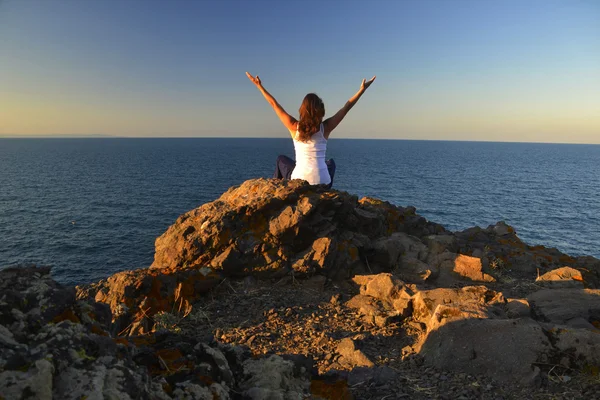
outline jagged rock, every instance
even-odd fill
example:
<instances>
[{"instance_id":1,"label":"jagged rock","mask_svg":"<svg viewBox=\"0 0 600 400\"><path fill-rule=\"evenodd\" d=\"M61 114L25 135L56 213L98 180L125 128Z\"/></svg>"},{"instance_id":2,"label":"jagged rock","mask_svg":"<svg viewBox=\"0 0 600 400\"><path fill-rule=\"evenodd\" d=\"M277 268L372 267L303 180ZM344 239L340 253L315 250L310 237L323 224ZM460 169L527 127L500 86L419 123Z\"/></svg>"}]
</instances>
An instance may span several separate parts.
<instances>
[{"instance_id":1,"label":"jagged rock","mask_svg":"<svg viewBox=\"0 0 600 400\"><path fill-rule=\"evenodd\" d=\"M0 271L0 320L7 325L0 325L0 397L8 399L34 397L38 399L60 398L65 400L87 398L127 399L148 398L161 400L172 399L230 399L243 391L248 398L259 399L281 398L304 399L309 392L313 361L293 362L274 355L268 359L254 359L249 352L226 345L209 345L194 338L163 331L128 339L110 337L111 328L94 319L103 313L94 314L94 310L105 310L85 301L76 301L73 288L65 288L52 280L47 268L13 268Z\"/></svg>"},{"instance_id":2,"label":"jagged rock","mask_svg":"<svg viewBox=\"0 0 600 400\"><path fill-rule=\"evenodd\" d=\"M357 268L365 268L358 253L374 249L370 240L388 236L395 232L433 230L443 232L443 228L430 223L414 214L414 209L396 207L367 200L358 202L356 197L320 186L312 186L299 180L289 181L256 179L244 182L241 186L231 188L217 200L202 206L181 216L156 242L155 260L151 268L173 270L207 265L226 276L242 276L250 273L265 276L270 276L291 270L293 260L304 260L293 264L298 272L305 273L317 271L330 276L338 274L340 270L347 272L354 263ZM390 254L386 263L388 268L394 263L395 254ZM359 236L371 238L366 244Z\"/></svg>"},{"instance_id":3,"label":"jagged rock","mask_svg":"<svg viewBox=\"0 0 600 400\"><path fill-rule=\"evenodd\" d=\"M570 320L580 317L588 321L600 321L600 290L586 289L543 289L532 294L527 298L537 319L563 325Z\"/></svg>"},{"instance_id":4,"label":"jagged rock","mask_svg":"<svg viewBox=\"0 0 600 400\"><path fill-rule=\"evenodd\" d=\"M404 257L417 259L421 261L426 261L429 251L428 247L417 237L404 233L396 233L390 236L395 241L396 241L403 251L402 252L402 256Z\"/></svg>"},{"instance_id":5,"label":"jagged rock","mask_svg":"<svg viewBox=\"0 0 600 400\"><path fill-rule=\"evenodd\" d=\"M440 274L436 281L437 285L450 285L459 280L463 280L475 282L494 282L495 278L483 271L482 263L480 258L468 256L463 254L457 254L453 260L447 260L441 263L440 268Z\"/></svg>"},{"instance_id":6,"label":"jagged rock","mask_svg":"<svg viewBox=\"0 0 600 400\"><path fill-rule=\"evenodd\" d=\"M402 281L394 278L392 274L386 273L382 273L377 275L358 275L353 278L354 282L360 285L360 293L366 296L370 296L381 301L387 309L394 310L398 315L407 316L410 311L411 301L411 294Z\"/></svg>"},{"instance_id":7,"label":"jagged rock","mask_svg":"<svg viewBox=\"0 0 600 400\"><path fill-rule=\"evenodd\" d=\"M341 340L337 347L337 351L341 356L338 361L341 366L351 370L352 369L358 367L373 367L374 363L359 349L357 349L355 342L351 338L346 338Z\"/></svg>"},{"instance_id":8,"label":"jagged rock","mask_svg":"<svg viewBox=\"0 0 600 400\"><path fill-rule=\"evenodd\" d=\"M591 286L600 284L600 261L590 257L571 257L553 248L547 248L543 246L529 246L518 237L514 228L501 221L484 229L477 227L470 228L460 232L455 233L460 253L470 255L480 254L482 259L486 259L492 264L505 271L510 271L512 276L521 279L526 279L536 275L539 271L543 272L569 265L573 268L585 271L584 282L589 280Z\"/></svg>"},{"instance_id":9,"label":"jagged rock","mask_svg":"<svg viewBox=\"0 0 600 400\"><path fill-rule=\"evenodd\" d=\"M392 315L382 304L372 297L359 294L353 297L346 302L346 306L357 310L362 315L365 322L379 326L383 326L387 325L389 319Z\"/></svg>"},{"instance_id":10,"label":"jagged rock","mask_svg":"<svg viewBox=\"0 0 600 400\"><path fill-rule=\"evenodd\" d=\"M584 288L582 273L578 270L567 266L561 268L555 269L547 272L536 279L536 283L542 286L553 288Z\"/></svg>"},{"instance_id":11,"label":"jagged rock","mask_svg":"<svg viewBox=\"0 0 600 400\"><path fill-rule=\"evenodd\" d=\"M93 297L95 301L106 303L110 306L115 322L112 333L143 334L152 331L155 322L150 318L160 311L172 311L174 303L178 306L189 304L215 286L220 282L220 276L211 269L205 267L196 269L187 269L180 271L157 271L146 269L119 272L104 280L89 286L78 287L78 298L83 299Z\"/></svg>"},{"instance_id":12,"label":"jagged rock","mask_svg":"<svg viewBox=\"0 0 600 400\"><path fill-rule=\"evenodd\" d=\"M394 319L403 318L409 315L411 310L411 295L407 290L402 282L396 279L390 273L383 273L375 275L356 275L353 279L354 282L360 285L360 294L355 296L346 303L348 307L357 309L364 317L367 322L381 326L387 325L390 319Z\"/></svg>"},{"instance_id":13,"label":"jagged rock","mask_svg":"<svg viewBox=\"0 0 600 400\"><path fill-rule=\"evenodd\" d=\"M436 308L440 305L455 308L465 315L470 315L470 318L496 318L504 316L503 306L505 302L503 295L484 286L469 286L459 289L455 289L441 288L417 292L413 297L413 318L418 321L426 323L434 316Z\"/></svg>"}]
</instances>

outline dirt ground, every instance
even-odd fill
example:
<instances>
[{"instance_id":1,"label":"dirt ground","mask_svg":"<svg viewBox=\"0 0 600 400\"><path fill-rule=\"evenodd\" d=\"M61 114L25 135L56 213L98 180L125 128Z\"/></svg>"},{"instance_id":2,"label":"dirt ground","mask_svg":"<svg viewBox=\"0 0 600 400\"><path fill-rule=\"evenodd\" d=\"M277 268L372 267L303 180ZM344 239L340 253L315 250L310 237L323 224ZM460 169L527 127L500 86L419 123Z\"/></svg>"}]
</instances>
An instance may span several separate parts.
<instances>
[{"instance_id":1,"label":"dirt ground","mask_svg":"<svg viewBox=\"0 0 600 400\"><path fill-rule=\"evenodd\" d=\"M312 359L317 371L329 385L337 385L338 389L330 398L349 399L549 399L600 399L600 378L584 372L559 370L552 366L540 366L545 375L539 387L523 387L494 381L488 377L443 371L427 366L419 356L411 353L410 347L423 331L421 324L410 319L390 321L382 327L366 322L352 309L343 304L359 291L352 283L326 283L321 279L315 278L301 282L289 277L276 282L257 281L250 278L240 281L225 280L201 301L194 304L192 312L177 324L182 333L230 344L245 346L254 354L302 355ZM352 338L360 349L376 366L371 368L354 368L341 362L337 347L343 338Z\"/></svg>"}]
</instances>

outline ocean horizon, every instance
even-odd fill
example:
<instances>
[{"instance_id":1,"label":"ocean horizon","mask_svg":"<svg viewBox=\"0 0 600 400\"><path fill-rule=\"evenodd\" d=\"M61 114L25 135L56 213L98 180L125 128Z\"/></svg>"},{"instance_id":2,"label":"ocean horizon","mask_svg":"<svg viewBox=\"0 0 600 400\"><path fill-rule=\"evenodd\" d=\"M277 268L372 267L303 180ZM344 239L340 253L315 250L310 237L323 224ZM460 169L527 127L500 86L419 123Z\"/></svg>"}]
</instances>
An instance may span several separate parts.
<instances>
[{"instance_id":1,"label":"ocean horizon","mask_svg":"<svg viewBox=\"0 0 600 400\"><path fill-rule=\"evenodd\" d=\"M26 135L22 134L16 135L0 134L0 139L238 139L242 140L247 139L275 139L288 140L286 136L279 135L269 136L150 136L126 136L106 134L56 135ZM506 141L484 140L437 139L419 139L374 137L374 138L336 137L330 140L348 140L367 141L371 140L380 141L430 142L473 143L521 144L573 145L590 146L600 146L600 143L566 142L550 142L528 141Z\"/></svg>"},{"instance_id":2,"label":"ocean horizon","mask_svg":"<svg viewBox=\"0 0 600 400\"><path fill-rule=\"evenodd\" d=\"M83 283L101 279L121 270L148 267L152 262L155 240L181 214L217 198L230 187L252 178L272 176L276 156L283 153L293 157L293 144L289 138L146 138L114 137L74 138L0 138L0 236L0 267L28 263L53 266L54 276L63 283ZM515 227L518 235L528 244L555 247L568 254L600 256L600 144L574 144L378 139L349 139L331 138L327 156L335 159L338 167L333 188L358 195L375 197L400 206L415 206L419 214L454 231L476 226L486 227L502 220Z\"/></svg>"}]
</instances>

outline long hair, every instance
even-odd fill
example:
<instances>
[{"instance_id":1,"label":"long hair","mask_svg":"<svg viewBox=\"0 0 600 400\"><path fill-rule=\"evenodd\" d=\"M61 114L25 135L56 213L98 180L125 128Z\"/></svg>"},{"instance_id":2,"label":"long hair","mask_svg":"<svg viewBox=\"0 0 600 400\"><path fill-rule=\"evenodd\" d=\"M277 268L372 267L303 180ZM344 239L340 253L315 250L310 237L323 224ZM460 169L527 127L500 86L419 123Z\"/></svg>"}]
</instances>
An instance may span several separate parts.
<instances>
[{"instance_id":1,"label":"long hair","mask_svg":"<svg viewBox=\"0 0 600 400\"><path fill-rule=\"evenodd\" d=\"M304 142L308 141L314 133L318 132L325 113L324 103L320 97L313 93L309 93L304 98L299 110L298 135L297 140Z\"/></svg>"}]
</instances>

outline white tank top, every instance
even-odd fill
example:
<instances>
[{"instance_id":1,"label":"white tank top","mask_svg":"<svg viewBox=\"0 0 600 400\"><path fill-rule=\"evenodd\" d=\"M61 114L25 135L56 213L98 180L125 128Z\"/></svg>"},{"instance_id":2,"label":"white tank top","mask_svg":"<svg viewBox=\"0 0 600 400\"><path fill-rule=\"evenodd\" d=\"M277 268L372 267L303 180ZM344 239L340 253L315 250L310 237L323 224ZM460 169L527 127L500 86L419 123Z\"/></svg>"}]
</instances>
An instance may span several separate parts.
<instances>
[{"instance_id":1,"label":"white tank top","mask_svg":"<svg viewBox=\"0 0 600 400\"><path fill-rule=\"evenodd\" d=\"M332 182L325 162L325 158L327 145L327 141L324 136L324 127L321 123L319 131L312 135L308 142L302 142L296 139L299 135L297 130L293 140L295 151L296 165L291 175L291 179L302 179L307 181L311 184L328 184Z\"/></svg>"}]
</instances>

